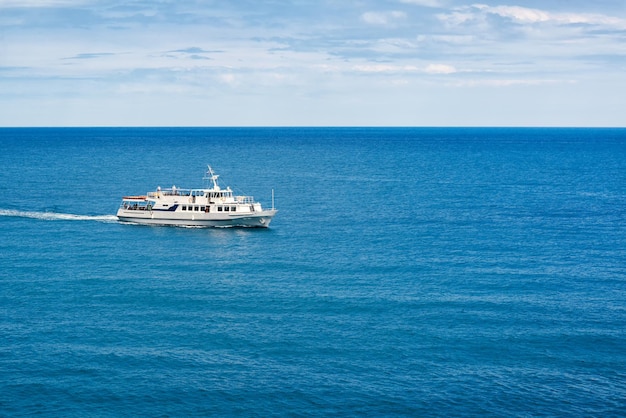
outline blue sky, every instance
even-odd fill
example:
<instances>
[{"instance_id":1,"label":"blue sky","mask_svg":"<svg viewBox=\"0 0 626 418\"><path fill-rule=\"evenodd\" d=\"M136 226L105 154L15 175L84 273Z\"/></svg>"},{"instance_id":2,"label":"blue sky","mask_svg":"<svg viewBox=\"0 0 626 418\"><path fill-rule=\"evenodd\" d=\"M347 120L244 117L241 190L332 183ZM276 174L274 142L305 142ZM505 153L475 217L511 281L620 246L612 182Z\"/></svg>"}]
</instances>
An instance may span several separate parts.
<instances>
[{"instance_id":1,"label":"blue sky","mask_svg":"<svg viewBox=\"0 0 626 418\"><path fill-rule=\"evenodd\" d=\"M0 0L0 126L457 126L626 126L626 0L509 0L476 2L457 0L343 0L295 1L113 0Z\"/></svg>"}]
</instances>

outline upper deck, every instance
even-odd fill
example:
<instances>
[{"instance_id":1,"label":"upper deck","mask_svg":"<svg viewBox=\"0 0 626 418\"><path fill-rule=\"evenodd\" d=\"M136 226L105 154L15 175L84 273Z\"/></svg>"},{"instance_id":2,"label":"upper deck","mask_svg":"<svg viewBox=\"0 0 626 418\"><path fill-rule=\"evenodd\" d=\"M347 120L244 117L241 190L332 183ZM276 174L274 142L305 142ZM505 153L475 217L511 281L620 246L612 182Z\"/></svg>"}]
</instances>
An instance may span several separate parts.
<instances>
[{"instance_id":1,"label":"upper deck","mask_svg":"<svg viewBox=\"0 0 626 418\"><path fill-rule=\"evenodd\" d=\"M156 191L147 192L147 198L153 199L176 200L179 198L186 198L194 200L198 198L203 198L207 199L207 202L230 202L246 204L254 203L254 200L252 196L235 196L230 188L222 190L206 189L181 189L173 187L165 189L157 188Z\"/></svg>"}]
</instances>

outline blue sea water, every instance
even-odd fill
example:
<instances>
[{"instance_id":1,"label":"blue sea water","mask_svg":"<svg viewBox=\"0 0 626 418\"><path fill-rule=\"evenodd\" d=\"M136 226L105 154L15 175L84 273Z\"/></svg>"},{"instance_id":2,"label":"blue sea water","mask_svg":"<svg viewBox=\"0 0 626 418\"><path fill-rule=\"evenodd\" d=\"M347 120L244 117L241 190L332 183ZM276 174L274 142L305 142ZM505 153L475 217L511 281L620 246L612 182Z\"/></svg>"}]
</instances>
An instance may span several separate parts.
<instances>
[{"instance_id":1,"label":"blue sea water","mask_svg":"<svg viewBox=\"0 0 626 418\"><path fill-rule=\"evenodd\" d=\"M0 130L0 416L285 416L626 416L626 129L406 128L122 128L12 129ZM223 183L270 206L272 188L278 213L269 229L216 229L138 226L116 222L114 215L123 195L144 193L159 186L198 187L207 164L213 165Z\"/></svg>"}]
</instances>

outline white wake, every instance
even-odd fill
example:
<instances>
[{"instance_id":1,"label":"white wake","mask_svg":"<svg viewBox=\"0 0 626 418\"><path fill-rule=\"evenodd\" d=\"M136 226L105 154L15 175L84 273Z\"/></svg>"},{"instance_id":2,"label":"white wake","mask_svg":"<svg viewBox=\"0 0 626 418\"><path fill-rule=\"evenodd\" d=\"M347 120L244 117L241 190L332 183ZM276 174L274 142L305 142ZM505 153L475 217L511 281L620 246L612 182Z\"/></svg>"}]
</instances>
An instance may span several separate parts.
<instances>
[{"instance_id":1,"label":"white wake","mask_svg":"<svg viewBox=\"0 0 626 418\"><path fill-rule=\"evenodd\" d=\"M77 221L87 221L110 222L117 222L118 218L114 215L95 215L97 216L71 214L50 212L41 212L25 211L4 209L0 209L0 216L11 217L17 217L44 220L54 220Z\"/></svg>"}]
</instances>

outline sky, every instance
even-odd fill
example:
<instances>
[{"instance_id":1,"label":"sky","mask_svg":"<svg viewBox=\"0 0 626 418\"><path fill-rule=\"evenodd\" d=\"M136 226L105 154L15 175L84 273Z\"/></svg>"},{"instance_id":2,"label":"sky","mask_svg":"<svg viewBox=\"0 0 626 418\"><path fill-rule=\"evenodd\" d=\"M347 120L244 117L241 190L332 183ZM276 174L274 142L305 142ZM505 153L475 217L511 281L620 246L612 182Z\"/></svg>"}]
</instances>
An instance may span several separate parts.
<instances>
[{"instance_id":1,"label":"sky","mask_svg":"<svg viewBox=\"0 0 626 418\"><path fill-rule=\"evenodd\" d=\"M484 0L477 4L469 0L124 0L0 0L0 126L611 126L626 127L626 0Z\"/></svg>"}]
</instances>

